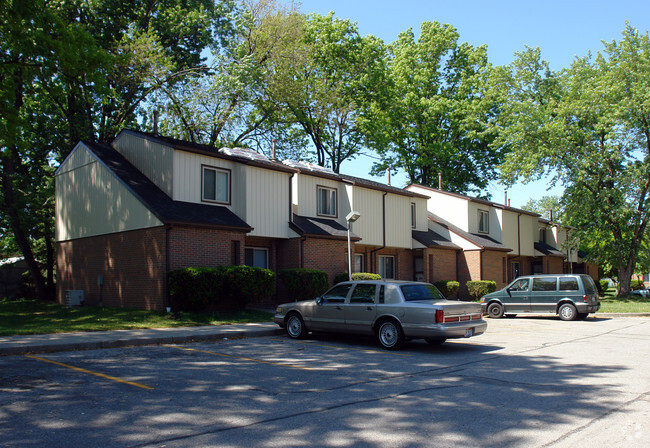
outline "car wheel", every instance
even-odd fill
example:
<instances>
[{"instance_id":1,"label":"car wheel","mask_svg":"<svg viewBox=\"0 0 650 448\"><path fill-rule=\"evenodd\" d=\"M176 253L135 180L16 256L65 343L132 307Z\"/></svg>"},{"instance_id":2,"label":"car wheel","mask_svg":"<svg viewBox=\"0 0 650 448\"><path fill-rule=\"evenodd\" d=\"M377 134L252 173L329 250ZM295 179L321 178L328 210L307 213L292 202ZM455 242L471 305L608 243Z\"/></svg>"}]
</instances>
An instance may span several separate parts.
<instances>
[{"instance_id":1,"label":"car wheel","mask_svg":"<svg viewBox=\"0 0 650 448\"><path fill-rule=\"evenodd\" d=\"M287 317L286 322L286 331L289 337L293 339L300 339L304 338L307 334L307 330L305 326L304 322L301 316L296 313L292 313Z\"/></svg>"},{"instance_id":2,"label":"car wheel","mask_svg":"<svg viewBox=\"0 0 650 448\"><path fill-rule=\"evenodd\" d=\"M401 327L398 323L393 320L384 320L379 326L377 333L377 337L380 344L383 348L390 350L399 350L404 344L405 340L405 336Z\"/></svg>"},{"instance_id":3,"label":"car wheel","mask_svg":"<svg viewBox=\"0 0 650 448\"><path fill-rule=\"evenodd\" d=\"M578 315L576 308L572 304L566 303L561 305L558 311L559 316L561 320L567 321L571 321L576 319Z\"/></svg>"},{"instance_id":4,"label":"car wheel","mask_svg":"<svg viewBox=\"0 0 650 448\"><path fill-rule=\"evenodd\" d=\"M438 346L446 342L446 339L444 338L429 338L425 339L427 343L434 346Z\"/></svg>"},{"instance_id":5,"label":"car wheel","mask_svg":"<svg viewBox=\"0 0 650 448\"><path fill-rule=\"evenodd\" d=\"M487 310L487 314L492 318L501 318L504 314L504 310L502 305L498 303L493 303L488 306Z\"/></svg>"}]
</instances>

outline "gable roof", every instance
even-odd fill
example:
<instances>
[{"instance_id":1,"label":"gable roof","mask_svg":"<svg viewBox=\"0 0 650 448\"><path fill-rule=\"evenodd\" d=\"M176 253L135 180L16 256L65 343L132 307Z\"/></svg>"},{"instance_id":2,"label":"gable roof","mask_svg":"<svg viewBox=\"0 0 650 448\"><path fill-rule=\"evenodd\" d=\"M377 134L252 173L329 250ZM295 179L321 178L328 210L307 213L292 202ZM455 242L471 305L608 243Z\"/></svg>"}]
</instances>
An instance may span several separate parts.
<instances>
[{"instance_id":1,"label":"gable roof","mask_svg":"<svg viewBox=\"0 0 650 448\"><path fill-rule=\"evenodd\" d=\"M445 220L429 212L428 217L429 220L436 223L476 245L483 249L487 249L510 252L512 249L497 241L492 238L485 235L470 233L465 231Z\"/></svg>"},{"instance_id":2,"label":"gable roof","mask_svg":"<svg viewBox=\"0 0 650 448\"><path fill-rule=\"evenodd\" d=\"M213 146L195 143L131 129L124 129L120 133L130 133L141 137L170 147L174 149L233 161L252 166L290 173L294 173L298 171L278 161L270 159L264 155L252 150L244 148L217 148ZM119 138L119 133L116 138Z\"/></svg>"},{"instance_id":3,"label":"gable roof","mask_svg":"<svg viewBox=\"0 0 650 448\"><path fill-rule=\"evenodd\" d=\"M292 229L302 236L306 236L333 239L347 239L347 228L334 219L307 217L294 214L290 226ZM350 235L350 239L354 241L358 241L362 239L351 232Z\"/></svg>"},{"instance_id":4,"label":"gable roof","mask_svg":"<svg viewBox=\"0 0 650 448\"><path fill-rule=\"evenodd\" d=\"M427 231L412 231L412 237L417 241L427 247L438 247L459 250L461 250L461 247L453 243L439 234L434 231L430 229Z\"/></svg>"},{"instance_id":5,"label":"gable roof","mask_svg":"<svg viewBox=\"0 0 650 448\"><path fill-rule=\"evenodd\" d=\"M148 209L160 220L166 224L180 224L211 227L233 230L244 232L249 232L254 229L226 207L177 201L173 200L138 170L116 150L109 145L83 141L84 145L99 161L105 167L116 176L119 181Z\"/></svg>"},{"instance_id":6,"label":"gable roof","mask_svg":"<svg viewBox=\"0 0 650 448\"><path fill-rule=\"evenodd\" d=\"M565 253L555 248L544 242L539 241L534 243L534 249L544 255L551 256L566 256Z\"/></svg>"},{"instance_id":7,"label":"gable roof","mask_svg":"<svg viewBox=\"0 0 650 448\"><path fill-rule=\"evenodd\" d=\"M513 212L538 217L540 217L540 215L536 213L525 210L512 207L501 204L487 200L468 196L460 194L434 188L419 184L410 184L404 188L408 188L412 186L421 188L440 194L466 200L469 202L490 206L495 208Z\"/></svg>"}]
</instances>

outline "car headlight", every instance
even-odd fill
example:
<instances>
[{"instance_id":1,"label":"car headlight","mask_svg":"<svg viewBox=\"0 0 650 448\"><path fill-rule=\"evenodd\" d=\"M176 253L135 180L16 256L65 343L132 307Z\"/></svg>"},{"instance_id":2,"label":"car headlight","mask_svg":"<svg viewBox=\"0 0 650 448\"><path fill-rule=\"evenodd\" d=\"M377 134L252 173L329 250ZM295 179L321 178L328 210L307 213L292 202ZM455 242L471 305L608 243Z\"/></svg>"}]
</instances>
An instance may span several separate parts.
<instances>
[{"instance_id":1,"label":"car headlight","mask_svg":"<svg viewBox=\"0 0 650 448\"><path fill-rule=\"evenodd\" d=\"M283 310L282 307L277 307L276 310L276 312L281 314Z\"/></svg>"}]
</instances>

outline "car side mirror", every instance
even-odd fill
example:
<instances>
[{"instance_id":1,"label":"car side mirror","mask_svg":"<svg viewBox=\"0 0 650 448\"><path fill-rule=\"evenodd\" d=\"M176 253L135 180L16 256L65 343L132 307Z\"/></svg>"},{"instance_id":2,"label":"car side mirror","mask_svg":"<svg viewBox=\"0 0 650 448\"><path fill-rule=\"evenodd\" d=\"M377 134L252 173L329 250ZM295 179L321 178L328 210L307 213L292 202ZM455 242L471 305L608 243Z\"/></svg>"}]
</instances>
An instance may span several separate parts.
<instances>
[{"instance_id":1,"label":"car side mirror","mask_svg":"<svg viewBox=\"0 0 650 448\"><path fill-rule=\"evenodd\" d=\"M321 297L323 296L319 297L316 299L316 303L319 305L322 305L323 301L323 297Z\"/></svg>"}]
</instances>

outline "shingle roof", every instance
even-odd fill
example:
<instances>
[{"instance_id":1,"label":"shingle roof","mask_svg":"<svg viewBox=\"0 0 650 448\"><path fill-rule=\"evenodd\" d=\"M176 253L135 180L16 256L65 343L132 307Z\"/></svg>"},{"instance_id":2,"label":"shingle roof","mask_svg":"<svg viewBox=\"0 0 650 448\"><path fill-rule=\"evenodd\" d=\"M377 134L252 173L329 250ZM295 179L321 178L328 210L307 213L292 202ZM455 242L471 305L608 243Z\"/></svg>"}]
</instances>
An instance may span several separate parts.
<instances>
[{"instance_id":1,"label":"shingle roof","mask_svg":"<svg viewBox=\"0 0 650 448\"><path fill-rule=\"evenodd\" d=\"M82 143L94 154L105 167L115 174L124 186L135 196L157 217L166 224L184 224L222 228L246 232L250 232L253 228L226 207L177 201L173 200L122 156L119 152L109 145L86 142Z\"/></svg>"},{"instance_id":2,"label":"shingle roof","mask_svg":"<svg viewBox=\"0 0 650 448\"><path fill-rule=\"evenodd\" d=\"M488 236L471 233L465 231L445 220L429 212L429 220L433 221L482 248L503 251L512 251L512 249Z\"/></svg>"},{"instance_id":3,"label":"shingle roof","mask_svg":"<svg viewBox=\"0 0 650 448\"><path fill-rule=\"evenodd\" d=\"M289 167L278 161L270 159L264 155L252 150L244 148L217 148L212 146L190 142L169 137L162 136L155 134L130 129L126 129L121 132L134 134L166 145L175 149L222 158L228 160L234 160L241 163L294 174L297 170Z\"/></svg>"},{"instance_id":4,"label":"shingle roof","mask_svg":"<svg viewBox=\"0 0 650 448\"><path fill-rule=\"evenodd\" d=\"M303 236L317 237L335 239L347 239L347 228L335 220L334 219L307 217L294 214L293 219L290 225L296 232ZM357 241L361 239L361 238L351 232L350 235L351 240Z\"/></svg>"},{"instance_id":5,"label":"shingle roof","mask_svg":"<svg viewBox=\"0 0 650 448\"><path fill-rule=\"evenodd\" d=\"M535 250L536 250L545 255L562 256L566 256L566 254L544 242L535 242L534 245Z\"/></svg>"},{"instance_id":6,"label":"shingle roof","mask_svg":"<svg viewBox=\"0 0 650 448\"><path fill-rule=\"evenodd\" d=\"M450 248L460 250L460 246L457 245L448 240L434 231L430 229L427 231L413 231L412 236L415 240L427 247L439 247Z\"/></svg>"}]
</instances>

